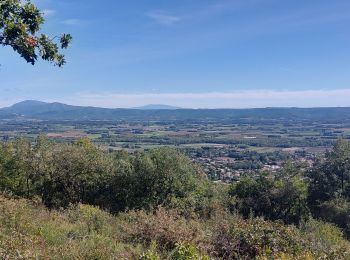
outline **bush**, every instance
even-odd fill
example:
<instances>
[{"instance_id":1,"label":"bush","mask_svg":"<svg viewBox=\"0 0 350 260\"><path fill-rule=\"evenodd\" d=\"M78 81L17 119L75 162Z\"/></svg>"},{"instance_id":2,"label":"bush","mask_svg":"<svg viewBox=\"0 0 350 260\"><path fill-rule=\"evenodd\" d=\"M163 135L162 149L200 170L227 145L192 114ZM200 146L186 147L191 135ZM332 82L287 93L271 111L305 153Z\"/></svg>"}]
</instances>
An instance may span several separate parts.
<instances>
[{"instance_id":1,"label":"bush","mask_svg":"<svg viewBox=\"0 0 350 260\"><path fill-rule=\"evenodd\" d=\"M158 208L154 214L143 211L132 211L126 214L123 214L118 218L122 220L120 238L124 243L140 243L146 246L150 246L155 241L161 250L173 250L179 242L197 242L202 235L203 237L202 231L198 222L194 220L187 220L172 210L168 211L163 208Z\"/></svg>"},{"instance_id":2,"label":"bush","mask_svg":"<svg viewBox=\"0 0 350 260\"><path fill-rule=\"evenodd\" d=\"M213 256L222 259L253 259L257 257L266 255L271 257L283 253L296 256L300 254L305 249L304 244L305 244L298 231L294 226L286 226L282 224L268 222L258 218L257 219L243 220L239 218L232 218L232 217L219 223L214 230L212 241L212 247L211 251Z\"/></svg>"},{"instance_id":3,"label":"bush","mask_svg":"<svg viewBox=\"0 0 350 260\"><path fill-rule=\"evenodd\" d=\"M303 224L302 222L301 228L301 232L305 239L308 243L310 247L310 252L318 252L312 256L316 257L323 254L329 256L329 258L337 259L342 258L346 258L350 257L350 252L348 246L348 242L344 238L342 231L337 227L331 224L311 219Z\"/></svg>"},{"instance_id":4,"label":"bush","mask_svg":"<svg viewBox=\"0 0 350 260\"><path fill-rule=\"evenodd\" d=\"M90 206L83 206L63 212L49 211L42 206L23 200L6 199L0 196L0 259L129 259L134 258L140 254L143 249L136 246L126 245L116 240L113 234L113 227L117 220L108 214ZM92 229L88 229L94 216L98 216L101 221L101 229L97 232Z\"/></svg>"},{"instance_id":5,"label":"bush","mask_svg":"<svg viewBox=\"0 0 350 260\"><path fill-rule=\"evenodd\" d=\"M195 192L201 179L190 161L186 156L182 155L175 150L167 148L160 148L146 152L138 153L134 156L126 157L127 156L118 157L115 161L115 171L110 184L110 191L113 197L110 199L113 203L110 209L114 212L136 209L142 209L151 210L156 208L161 205L166 206L171 206L174 201L185 199Z\"/></svg>"},{"instance_id":6,"label":"bush","mask_svg":"<svg viewBox=\"0 0 350 260\"><path fill-rule=\"evenodd\" d=\"M130 155L124 152L108 153L95 148L88 138L79 139L75 144L64 144L52 143L40 135L33 146L29 141L21 139L0 144L0 191L10 192L17 196L29 198L40 197L45 205L51 209L68 208L72 205L82 203L97 206L113 213L122 212L126 210L153 210L160 206L166 206L170 208L181 208L182 213L187 216L194 214L209 215L212 210L211 201L215 196L215 191L212 184L201 174L201 170L192 163L190 159L173 149L165 148L156 149L146 152L140 152Z\"/></svg>"},{"instance_id":7,"label":"bush","mask_svg":"<svg viewBox=\"0 0 350 260\"><path fill-rule=\"evenodd\" d=\"M192 245L187 243L178 243L174 251L171 255L171 259L174 260L210 260L210 257L206 256L202 256L195 246Z\"/></svg>"},{"instance_id":8,"label":"bush","mask_svg":"<svg viewBox=\"0 0 350 260\"><path fill-rule=\"evenodd\" d=\"M208 257L223 259L349 259L350 246L348 241L344 240L339 229L329 224L312 220L302 223L301 230L291 225L286 225L263 220L258 218L245 220L237 216L224 211L216 211L210 219L200 220L188 220L174 211L160 208L154 212L138 211L132 211L115 216L91 206L82 205L62 211L49 211L40 204L35 204L29 201L9 199L0 196L0 259L146 259L209 259Z\"/></svg>"},{"instance_id":9,"label":"bush","mask_svg":"<svg viewBox=\"0 0 350 260\"><path fill-rule=\"evenodd\" d=\"M313 213L315 217L324 221L330 222L335 224L342 229L348 238L350 237L350 203L349 201L344 199L339 198L337 199L330 200L319 204L318 206L313 208Z\"/></svg>"},{"instance_id":10,"label":"bush","mask_svg":"<svg viewBox=\"0 0 350 260\"><path fill-rule=\"evenodd\" d=\"M237 183L232 184L229 193L232 197L231 210L235 211L236 210L246 218L247 218L252 214L257 217L263 217L270 220L281 220L287 224L297 224L301 221L307 219L309 216L309 211L307 205L307 184L301 179L297 177L282 179L263 175L255 179L249 177L243 178Z\"/></svg>"}]
</instances>

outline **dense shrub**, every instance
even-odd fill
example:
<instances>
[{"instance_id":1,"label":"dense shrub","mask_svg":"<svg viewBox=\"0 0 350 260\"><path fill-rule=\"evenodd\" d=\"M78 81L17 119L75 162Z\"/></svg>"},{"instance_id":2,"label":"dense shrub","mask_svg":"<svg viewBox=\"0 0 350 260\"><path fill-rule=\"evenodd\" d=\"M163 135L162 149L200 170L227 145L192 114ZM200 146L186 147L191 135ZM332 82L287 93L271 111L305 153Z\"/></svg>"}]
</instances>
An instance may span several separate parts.
<instances>
[{"instance_id":1,"label":"dense shrub","mask_svg":"<svg viewBox=\"0 0 350 260\"><path fill-rule=\"evenodd\" d=\"M178 243L183 242L196 242L203 236L200 224L194 220L188 220L176 213L176 211L168 211L163 208L158 208L152 215L144 211L135 211L123 214L119 217L123 220L122 230L120 239L127 243L140 243L147 246L151 245L152 242L156 242L161 249L171 250L175 248Z\"/></svg>"},{"instance_id":2,"label":"dense shrub","mask_svg":"<svg viewBox=\"0 0 350 260\"><path fill-rule=\"evenodd\" d=\"M0 191L5 191L21 197L32 198L36 196L40 197L45 205L51 209L68 208L71 204L84 203L98 206L111 212L116 213L127 210L140 209L151 210L163 205L169 208L180 208L183 214L189 216L194 213L208 216L213 209L211 201L214 199L218 200L216 189L193 163L185 156L173 149L165 148L155 149L148 152L141 152L131 155L124 152L110 153L104 152L94 147L88 139L82 139L73 144L62 144L52 143L40 136L33 146L28 141L21 139L0 145Z\"/></svg>"},{"instance_id":3,"label":"dense shrub","mask_svg":"<svg viewBox=\"0 0 350 260\"><path fill-rule=\"evenodd\" d=\"M187 243L178 243L175 249L171 254L171 255L170 259L175 260L210 260L210 257L206 255L202 255L195 246L192 245Z\"/></svg>"},{"instance_id":4,"label":"dense shrub","mask_svg":"<svg viewBox=\"0 0 350 260\"><path fill-rule=\"evenodd\" d=\"M224 259L252 259L258 256L264 255L271 256L282 253L286 253L292 255L298 255L305 249L304 242L299 235L298 230L292 226L286 226L282 224L267 222L259 218L255 219L243 220L239 218L228 218L217 225L214 233L213 242L212 254L216 257Z\"/></svg>"},{"instance_id":5,"label":"dense shrub","mask_svg":"<svg viewBox=\"0 0 350 260\"><path fill-rule=\"evenodd\" d=\"M343 230L347 237L350 237L350 203L348 200L341 198L337 198L339 199L335 199L327 201L326 201L313 208L314 216L325 221L327 221L335 224Z\"/></svg>"},{"instance_id":6,"label":"dense shrub","mask_svg":"<svg viewBox=\"0 0 350 260\"><path fill-rule=\"evenodd\" d=\"M337 227L332 224L311 219L306 222L301 224L301 233L305 240L308 244L310 251L315 258L324 255L331 259L345 258L345 259L350 257L350 252L348 246L348 242L344 238L342 231Z\"/></svg>"},{"instance_id":7,"label":"dense shrub","mask_svg":"<svg viewBox=\"0 0 350 260\"><path fill-rule=\"evenodd\" d=\"M160 205L171 206L173 202L179 199L185 199L195 192L202 180L190 161L186 156L182 155L175 150L167 148L159 148L146 153L138 153L134 156L130 157L125 155L116 157L115 164L115 172L112 178L110 186L111 190L113 204L111 207L113 212L123 211L126 209L153 209Z\"/></svg>"},{"instance_id":8,"label":"dense shrub","mask_svg":"<svg viewBox=\"0 0 350 260\"><path fill-rule=\"evenodd\" d=\"M67 146L63 145L53 154L52 159L49 163L51 171L45 173L42 185L40 188L42 192L42 197L44 204L50 208L67 208L70 204L83 203L98 204L100 197L100 190L104 188L104 185L109 173L112 169L110 161L103 153L95 148L84 148L77 146Z\"/></svg>"},{"instance_id":9,"label":"dense shrub","mask_svg":"<svg viewBox=\"0 0 350 260\"><path fill-rule=\"evenodd\" d=\"M153 260L164 259L209 259L208 255L214 259L349 259L350 246L348 241L344 240L340 230L331 225L313 220L303 223L300 229L292 226L262 220L258 218L245 220L238 216L223 212L219 213L204 221L196 219L189 220L173 211L160 208L154 212L134 211L114 216L97 208L86 205L82 205L62 211L48 210L43 206L29 201L9 199L0 196L0 259L149 259Z\"/></svg>"},{"instance_id":10,"label":"dense shrub","mask_svg":"<svg viewBox=\"0 0 350 260\"><path fill-rule=\"evenodd\" d=\"M281 220L289 224L293 223L297 224L302 220L308 218L309 212L307 205L307 186L305 182L298 177L288 178L283 179L263 175L256 179L248 177L240 179L240 182L232 184L229 193L232 197L232 204L231 209L236 210L246 218L247 218L252 214L257 217L263 217L270 220Z\"/></svg>"},{"instance_id":11,"label":"dense shrub","mask_svg":"<svg viewBox=\"0 0 350 260\"><path fill-rule=\"evenodd\" d=\"M321 161L310 170L308 177L310 181L308 199L308 203L314 217L330 222L334 223L343 229L348 237L350 237L350 216L349 218L350 209L350 146L349 142L344 139L339 139L331 152L326 153L325 159Z\"/></svg>"}]
</instances>

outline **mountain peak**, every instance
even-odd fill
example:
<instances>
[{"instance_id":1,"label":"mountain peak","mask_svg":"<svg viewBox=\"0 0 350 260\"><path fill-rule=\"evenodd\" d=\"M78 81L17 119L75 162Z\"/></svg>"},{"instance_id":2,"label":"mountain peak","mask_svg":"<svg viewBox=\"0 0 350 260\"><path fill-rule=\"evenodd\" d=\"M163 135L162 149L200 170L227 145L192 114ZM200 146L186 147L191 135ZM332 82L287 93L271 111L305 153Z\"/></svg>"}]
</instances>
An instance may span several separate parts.
<instances>
[{"instance_id":1,"label":"mountain peak","mask_svg":"<svg viewBox=\"0 0 350 260\"><path fill-rule=\"evenodd\" d=\"M134 109L147 110L172 110L181 109L180 107L170 106L172 105L158 104L150 104L143 106L139 107L135 107Z\"/></svg>"},{"instance_id":2,"label":"mountain peak","mask_svg":"<svg viewBox=\"0 0 350 260\"><path fill-rule=\"evenodd\" d=\"M40 101L34 100L25 100L20 102L19 102L11 106L12 108L16 107L19 108L17 107L31 106L35 106L48 104L48 103Z\"/></svg>"}]
</instances>

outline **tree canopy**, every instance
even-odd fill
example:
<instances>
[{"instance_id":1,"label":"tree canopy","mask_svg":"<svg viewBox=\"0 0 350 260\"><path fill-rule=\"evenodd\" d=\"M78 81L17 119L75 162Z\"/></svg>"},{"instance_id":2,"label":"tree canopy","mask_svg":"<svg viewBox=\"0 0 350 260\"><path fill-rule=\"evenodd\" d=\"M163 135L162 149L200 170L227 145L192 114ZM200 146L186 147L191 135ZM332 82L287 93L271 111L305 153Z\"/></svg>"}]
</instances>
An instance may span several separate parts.
<instances>
[{"instance_id":1,"label":"tree canopy","mask_svg":"<svg viewBox=\"0 0 350 260\"><path fill-rule=\"evenodd\" d=\"M50 62L60 67L66 63L65 56L60 51L67 48L72 40L72 36L69 34L63 34L58 37L56 36L52 38L45 34L41 34L40 31L41 27L45 21L43 13L29 0L24 1L18 0L0 0L0 44L4 46L9 46L29 63L34 65L39 58Z\"/></svg>"}]
</instances>

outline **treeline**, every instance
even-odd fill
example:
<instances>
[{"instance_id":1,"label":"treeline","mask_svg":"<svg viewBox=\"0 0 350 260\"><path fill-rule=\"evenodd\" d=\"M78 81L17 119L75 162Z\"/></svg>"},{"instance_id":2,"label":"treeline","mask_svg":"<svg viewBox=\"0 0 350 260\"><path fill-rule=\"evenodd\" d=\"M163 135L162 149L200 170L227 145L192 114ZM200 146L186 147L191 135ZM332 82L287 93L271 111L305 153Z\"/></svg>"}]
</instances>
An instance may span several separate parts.
<instances>
[{"instance_id":1,"label":"treeline","mask_svg":"<svg viewBox=\"0 0 350 260\"><path fill-rule=\"evenodd\" d=\"M252 151L248 149L247 150L248 146L241 146L237 147L235 146L223 147L225 148L219 147L215 147L205 146L201 148L194 148L190 147L182 148L181 152L182 150L186 154L192 157L208 157L206 158L215 157L229 157L234 159L237 161L250 161L261 165L268 163L276 163L282 161L286 161L293 158L291 154L286 152L281 151L267 152L262 152ZM302 153L304 151L297 151L298 153ZM304 152L303 156L307 155Z\"/></svg>"},{"instance_id":2,"label":"treeline","mask_svg":"<svg viewBox=\"0 0 350 260\"><path fill-rule=\"evenodd\" d=\"M286 163L279 173L265 173L257 177L245 177L230 185L211 183L202 172L201 168L193 163L185 156L173 149L163 148L129 154L123 151L108 152L98 149L86 138L71 144L57 144L40 135L34 143L21 139L0 144L0 188L3 193L12 198L24 198L34 201L40 200L50 211L62 210L71 212L77 205L87 204L96 206L115 215L119 224L121 214L127 219L122 223L129 237L117 240L122 243L140 244L152 254L165 256L174 250L191 250L196 253L222 259L251 259L258 256L281 257L286 254L292 259L303 252L306 260L309 256L343 259L349 258L350 246L342 237L342 232L350 238L350 145L346 140L339 139L333 149L308 172L297 163ZM88 225L103 225L93 216L91 220L86 220ZM306 234L313 239L305 240ZM196 258L173 258L177 259L198 259ZM94 232L92 227L87 232ZM159 245L151 247L152 243Z\"/></svg>"},{"instance_id":3,"label":"treeline","mask_svg":"<svg viewBox=\"0 0 350 260\"><path fill-rule=\"evenodd\" d=\"M228 187L224 184L214 184L208 180L199 166L194 164L185 156L173 149L163 148L129 154L125 151L105 152L95 147L89 139L83 138L72 144L64 144L52 142L43 136L39 136L34 144L24 139L19 139L9 142L5 142L0 145L0 190L14 195L30 199L37 197L50 209L66 208L73 204L81 203L95 205L114 213L135 209L143 209L150 210L160 206L180 209L188 215L195 213L209 215L213 207L219 204L247 217L251 214L273 220L282 220L288 224L292 223L297 224L311 216L335 223L350 235L350 184L350 144L345 140L339 139L332 150L325 155L325 159L319 160L313 168L306 173L298 163L288 163L276 174L264 173L257 178L245 177Z\"/></svg>"},{"instance_id":4,"label":"treeline","mask_svg":"<svg viewBox=\"0 0 350 260\"><path fill-rule=\"evenodd\" d=\"M157 136L147 137L149 136L136 135L132 137L127 136L123 136L117 133L117 135L107 136L102 136L98 138L98 141L102 143L108 143L111 147L116 146L120 143L155 143L163 145L177 145L186 144L207 143L229 145L246 145L256 147L273 147L280 148L303 147L310 147L331 146L336 140L337 136L333 136L328 138L316 137L289 136L285 137L265 136L260 136L255 139L233 138L228 137L218 134L213 134L209 136L204 134L197 136L189 134L185 136Z\"/></svg>"},{"instance_id":5,"label":"treeline","mask_svg":"<svg viewBox=\"0 0 350 260\"><path fill-rule=\"evenodd\" d=\"M41 135L33 145L27 140L22 139L0 144L0 190L14 195L30 199L39 197L48 208L53 209L66 208L73 204L81 203L95 205L114 213L132 209L153 209L161 205L189 210L204 210L205 202L213 196L215 192L212 186L202 173L199 167L194 166L189 159L175 150L166 148L157 149L147 152L140 152L130 155L124 151L109 153L96 148L88 139L81 139L73 144L61 144L52 142Z\"/></svg>"}]
</instances>

